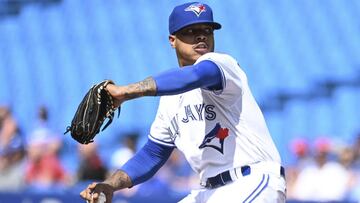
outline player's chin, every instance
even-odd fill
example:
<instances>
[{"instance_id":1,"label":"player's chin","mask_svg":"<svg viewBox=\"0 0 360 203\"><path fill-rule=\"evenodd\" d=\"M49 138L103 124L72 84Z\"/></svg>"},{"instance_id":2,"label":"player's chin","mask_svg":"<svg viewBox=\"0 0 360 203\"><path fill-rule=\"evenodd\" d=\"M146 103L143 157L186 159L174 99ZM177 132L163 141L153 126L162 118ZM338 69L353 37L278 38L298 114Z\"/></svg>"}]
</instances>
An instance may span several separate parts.
<instances>
[{"instance_id":1,"label":"player's chin","mask_svg":"<svg viewBox=\"0 0 360 203\"><path fill-rule=\"evenodd\" d=\"M205 54L210 52L210 50L206 48L195 48L194 51L196 54L201 56Z\"/></svg>"}]
</instances>

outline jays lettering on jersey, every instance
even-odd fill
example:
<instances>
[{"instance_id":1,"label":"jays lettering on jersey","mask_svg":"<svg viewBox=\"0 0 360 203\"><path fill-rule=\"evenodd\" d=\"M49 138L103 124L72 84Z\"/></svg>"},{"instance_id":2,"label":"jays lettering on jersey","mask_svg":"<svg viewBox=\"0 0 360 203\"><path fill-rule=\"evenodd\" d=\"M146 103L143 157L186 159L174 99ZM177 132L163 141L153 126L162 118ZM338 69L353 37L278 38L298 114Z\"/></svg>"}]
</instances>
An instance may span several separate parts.
<instances>
[{"instance_id":1,"label":"jays lettering on jersey","mask_svg":"<svg viewBox=\"0 0 360 203\"><path fill-rule=\"evenodd\" d=\"M215 91L199 88L177 95L161 97L157 115L151 127L149 137L151 140L164 145L177 147L185 156L191 166L200 176L201 180L217 175L219 173L230 169L259 161L270 161L281 162L279 154L270 136L262 114L258 106L249 89L246 76L236 61L229 55L217 53L207 53L199 58L195 63L198 63L203 60L210 60L217 64L221 71L223 78L223 87L221 91Z\"/></svg>"}]
</instances>

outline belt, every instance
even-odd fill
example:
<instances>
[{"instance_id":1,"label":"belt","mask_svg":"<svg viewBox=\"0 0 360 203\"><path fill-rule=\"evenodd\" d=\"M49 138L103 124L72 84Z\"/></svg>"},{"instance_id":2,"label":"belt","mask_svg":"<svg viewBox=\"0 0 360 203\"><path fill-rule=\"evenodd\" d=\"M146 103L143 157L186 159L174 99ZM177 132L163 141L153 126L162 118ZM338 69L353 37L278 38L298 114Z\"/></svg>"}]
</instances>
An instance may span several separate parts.
<instances>
[{"instance_id":1,"label":"belt","mask_svg":"<svg viewBox=\"0 0 360 203\"><path fill-rule=\"evenodd\" d=\"M250 175L252 171L257 169L260 167L253 165L244 165L244 166L225 171L215 176L208 178L204 184L202 184L205 188L212 189L222 186L223 186L234 181L235 180L240 176L238 175L245 176ZM271 169L261 169L261 171L265 172L274 173L281 176L285 179L285 170L283 166L278 165L278 167L271 167ZM261 163L260 166L261 168Z\"/></svg>"}]
</instances>

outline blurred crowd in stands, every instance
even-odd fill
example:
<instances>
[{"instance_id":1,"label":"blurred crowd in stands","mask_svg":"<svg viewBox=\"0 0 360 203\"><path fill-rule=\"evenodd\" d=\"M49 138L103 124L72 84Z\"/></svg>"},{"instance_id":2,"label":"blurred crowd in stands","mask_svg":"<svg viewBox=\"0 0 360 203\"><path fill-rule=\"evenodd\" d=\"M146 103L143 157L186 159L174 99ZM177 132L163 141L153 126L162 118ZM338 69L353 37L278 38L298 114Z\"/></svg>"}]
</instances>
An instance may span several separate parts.
<instances>
[{"instance_id":1,"label":"blurred crowd in stands","mask_svg":"<svg viewBox=\"0 0 360 203\"><path fill-rule=\"evenodd\" d=\"M121 145L109 156L109 160L103 160L100 155L98 147L96 143L85 145L78 145L76 156L79 157L76 172L70 172L60 158L63 146L63 136L61 132L55 132L47 125L48 113L46 107L40 107L38 111L38 119L34 128L29 134L24 134L8 107L0 105L0 192L13 192L25 190L36 193L49 192L61 192L83 188L84 185L94 181L102 181L115 170L121 167L137 150L139 136L136 132L121 136ZM342 144L335 143L327 137L319 137L313 140L298 138L289 143L290 151L295 158L295 162L286 164L287 191L288 199L307 201L360 201L360 133L352 143ZM155 193L160 194L165 192L169 193L186 194L192 188L200 188L198 179L186 162L182 154L175 150L168 161L152 179L145 183L127 190L120 191L119 194L127 196L138 195L149 196Z\"/></svg>"},{"instance_id":2,"label":"blurred crowd in stands","mask_svg":"<svg viewBox=\"0 0 360 203\"><path fill-rule=\"evenodd\" d=\"M64 135L60 132L56 132L50 128L47 121L49 115L46 107L40 107L38 111L38 119L34 125L35 127L27 134L22 131L16 119L12 114L11 109L5 106L0 106L0 192L18 192L25 191L28 193L55 193L62 194L66 192L73 192L77 193L86 185L94 181L102 181L113 172L118 169L129 159L136 153L138 144L139 134L135 133L129 133L121 136L119 143L114 143L115 150L108 156L109 160L104 160L100 155L100 150L96 142L86 145L79 145L73 150L77 153L70 156L76 156L76 171L69 170L70 167L65 164L61 159L64 146ZM121 194L127 196L136 195L149 196L155 193L171 192L178 194L187 193L195 182L197 188L198 182L196 177L180 153L176 150L165 165L154 178L145 183L127 190L120 191Z\"/></svg>"},{"instance_id":3,"label":"blurred crowd in stands","mask_svg":"<svg viewBox=\"0 0 360 203\"><path fill-rule=\"evenodd\" d=\"M326 137L319 137L311 141L301 138L293 140L290 144L291 151L295 157L294 163L288 165L286 172L288 190L287 195L289 199L293 199L305 201L327 202L334 201L360 202L360 135L357 135L353 143L346 144L337 142Z\"/></svg>"}]
</instances>

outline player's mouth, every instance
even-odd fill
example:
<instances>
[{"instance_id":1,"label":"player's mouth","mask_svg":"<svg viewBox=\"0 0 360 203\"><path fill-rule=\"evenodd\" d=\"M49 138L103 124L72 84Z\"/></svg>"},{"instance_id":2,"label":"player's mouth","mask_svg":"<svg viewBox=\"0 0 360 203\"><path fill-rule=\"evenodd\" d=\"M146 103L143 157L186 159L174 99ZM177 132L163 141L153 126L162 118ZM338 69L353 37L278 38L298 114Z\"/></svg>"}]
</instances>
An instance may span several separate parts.
<instances>
[{"instance_id":1,"label":"player's mouth","mask_svg":"<svg viewBox=\"0 0 360 203\"><path fill-rule=\"evenodd\" d=\"M196 52L200 54L204 54L209 52L208 46L205 42L201 42L193 46L193 48Z\"/></svg>"}]
</instances>

